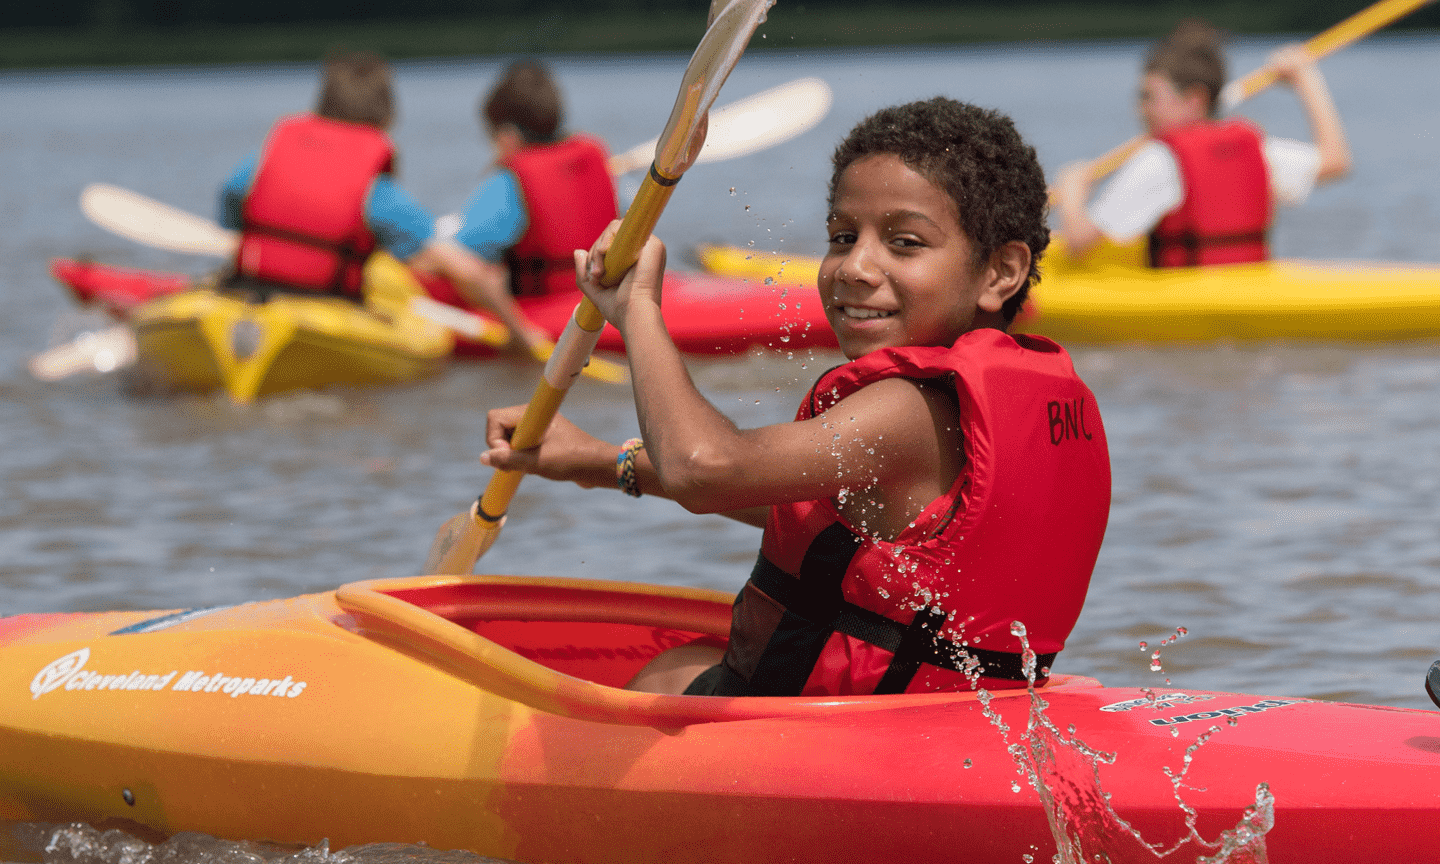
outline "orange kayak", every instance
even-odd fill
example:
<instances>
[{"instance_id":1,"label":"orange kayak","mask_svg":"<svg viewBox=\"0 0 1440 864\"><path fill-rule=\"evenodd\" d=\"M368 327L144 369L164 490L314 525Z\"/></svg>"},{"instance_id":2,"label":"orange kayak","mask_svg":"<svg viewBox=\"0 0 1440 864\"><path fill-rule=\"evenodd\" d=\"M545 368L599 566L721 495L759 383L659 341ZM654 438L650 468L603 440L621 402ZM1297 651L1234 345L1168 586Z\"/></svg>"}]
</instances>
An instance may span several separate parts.
<instances>
[{"instance_id":1,"label":"orange kayak","mask_svg":"<svg viewBox=\"0 0 1440 864\"><path fill-rule=\"evenodd\" d=\"M1035 691L806 698L713 698L641 694L620 688L648 659L669 646L725 639L731 597L714 591L608 582L494 576L417 578L353 583L331 592L216 609L13 616L0 619L0 820L137 824L161 836L195 830L224 838L346 845L375 841L419 842L523 861L613 862L917 860L1048 861L1062 842L1071 861L1148 862L1170 849L1177 860L1304 862L1431 860L1440 816L1440 737L1434 712L1213 692L1103 687L1093 679L1059 675Z\"/></svg>"}]
</instances>

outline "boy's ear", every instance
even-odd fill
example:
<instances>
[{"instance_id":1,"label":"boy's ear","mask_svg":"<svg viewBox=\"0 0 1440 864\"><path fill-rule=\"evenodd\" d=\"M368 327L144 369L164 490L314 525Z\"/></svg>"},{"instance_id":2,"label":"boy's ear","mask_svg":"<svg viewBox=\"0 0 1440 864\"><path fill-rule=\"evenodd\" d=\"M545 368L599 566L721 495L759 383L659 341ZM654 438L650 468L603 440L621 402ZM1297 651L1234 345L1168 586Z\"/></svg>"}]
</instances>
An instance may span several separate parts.
<instances>
[{"instance_id":1,"label":"boy's ear","mask_svg":"<svg viewBox=\"0 0 1440 864\"><path fill-rule=\"evenodd\" d=\"M999 312L1006 301L1016 293L1026 282L1029 276L1032 255L1028 244L1018 240L1013 240L999 246L991 255L986 268L986 277L978 302L979 307L988 312Z\"/></svg>"}]
</instances>

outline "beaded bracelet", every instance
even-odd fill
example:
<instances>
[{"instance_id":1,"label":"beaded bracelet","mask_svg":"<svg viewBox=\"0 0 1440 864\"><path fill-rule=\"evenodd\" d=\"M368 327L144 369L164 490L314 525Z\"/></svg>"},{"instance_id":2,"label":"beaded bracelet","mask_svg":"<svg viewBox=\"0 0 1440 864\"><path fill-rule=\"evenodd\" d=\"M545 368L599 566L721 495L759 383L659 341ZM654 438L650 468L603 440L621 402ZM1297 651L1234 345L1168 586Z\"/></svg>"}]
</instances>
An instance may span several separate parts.
<instances>
[{"instance_id":1,"label":"beaded bracelet","mask_svg":"<svg viewBox=\"0 0 1440 864\"><path fill-rule=\"evenodd\" d=\"M645 447L643 439L638 438L631 438L624 443L616 459L617 487L623 492L632 497L641 497L642 493L639 487L639 482L635 465L636 453Z\"/></svg>"}]
</instances>

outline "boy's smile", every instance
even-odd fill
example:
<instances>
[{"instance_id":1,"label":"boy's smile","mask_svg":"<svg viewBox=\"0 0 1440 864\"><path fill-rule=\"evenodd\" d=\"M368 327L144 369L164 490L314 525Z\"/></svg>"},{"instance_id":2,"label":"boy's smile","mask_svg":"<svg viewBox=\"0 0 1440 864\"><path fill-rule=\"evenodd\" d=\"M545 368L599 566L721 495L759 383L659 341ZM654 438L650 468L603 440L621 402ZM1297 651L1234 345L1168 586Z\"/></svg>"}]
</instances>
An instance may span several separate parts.
<instances>
[{"instance_id":1,"label":"boy's smile","mask_svg":"<svg viewBox=\"0 0 1440 864\"><path fill-rule=\"evenodd\" d=\"M987 289L994 277L990 267L976 267L973 245L960 226L957 209L950 196L893 154L881 153L863 157L846 168L835 187L834 204L828 220L829 246L820 268L818 287L843 354L852 359L881 348L914 345L948 346L974 326L977 310L997 313L1006 296Z\"/></svg>"}]
</instances>

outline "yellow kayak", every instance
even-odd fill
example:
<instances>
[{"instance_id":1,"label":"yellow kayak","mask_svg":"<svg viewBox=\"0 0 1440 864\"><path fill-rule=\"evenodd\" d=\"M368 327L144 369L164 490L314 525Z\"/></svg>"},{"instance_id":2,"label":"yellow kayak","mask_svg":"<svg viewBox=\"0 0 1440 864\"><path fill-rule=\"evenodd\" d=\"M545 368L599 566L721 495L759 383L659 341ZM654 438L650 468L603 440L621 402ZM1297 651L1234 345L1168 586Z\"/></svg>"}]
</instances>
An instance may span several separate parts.
<instances>
[{"instance_id":1,"label":"yellow kayak","mask_svg":"<svg viewBox=\"0 0 1440 864\"><path fill-rule=\"evenodd\" d=\"M151 300L131 312L141 369L175 387L202 389L223 387L237 403L247 403L264 394L336 384L370 385L404 382L440 371L454 345L451 331L409 311L404 283L376 277L376 269L402 265L375 255L367 266L367 290L364 306L335 297L277 294L264 301L203 287Z\"/></svg>"},{"instance_id":2,"label":"yellow kayak","mask_svg":"<svg viewBox=\"0 0 1440 864\"><path fill-rule=\"evenodd\" d=\"M1140 247L1110 247L1082 262L1070 259L1061 248L1051 248L1042 264L1042 278L1016 325L1016 331L1040 333L1067 342L1248 340L1253 339L1395 340L1440 336L1440 266L1417 264L1281 260L1250 264L1156 270L1143 265ZM698 251L703 267L713 273L794 284L815 285L819 259L708 245Z\"/></svg>"}]
</instances>

